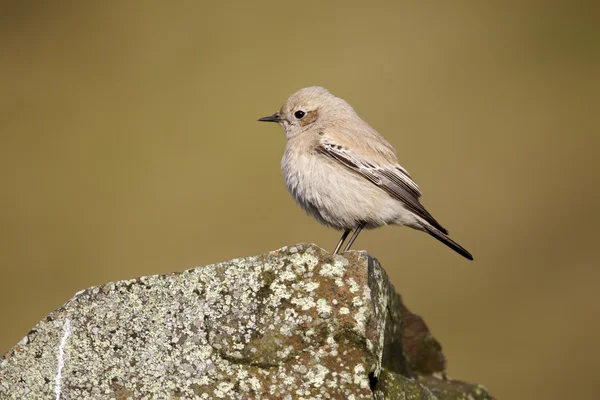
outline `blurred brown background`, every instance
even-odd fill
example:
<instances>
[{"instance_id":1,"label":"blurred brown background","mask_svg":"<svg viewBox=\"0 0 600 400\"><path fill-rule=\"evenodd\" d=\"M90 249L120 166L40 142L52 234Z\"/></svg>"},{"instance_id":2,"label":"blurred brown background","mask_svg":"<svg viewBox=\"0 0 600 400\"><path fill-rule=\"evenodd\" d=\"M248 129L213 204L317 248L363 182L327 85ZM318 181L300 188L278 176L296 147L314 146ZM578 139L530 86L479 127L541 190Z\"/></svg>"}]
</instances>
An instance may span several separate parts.
<instances>
[{"instance_id":1,"label":"blurred brown background","mask_svg":"<svg viewBox=\"0 0 600 400\"><path fill-rule=\"evenodd\" d=\"M115 280L173 271L267 251L298 242L313 242L331 250L340 236L306 216L286 192L278 166L286 140L280 127L257 123L256 118L274 113L293 91L308 85L322 85L346 100L396 147L400 160L422 187L424 204L476 258L472 264L423 233L392 227L363 233L355 246L378 257L413 310L423 316L444 347L451 376L482 383L502 399L592 399L598 390L600 285L598 215L598 173L600 61L597 8L593 2L466 1L394 1L369 5L365 2L182 2L22 2L0 8L0 355L14 345L33 325L81 289Z\"/></svg>"}]
</instances>

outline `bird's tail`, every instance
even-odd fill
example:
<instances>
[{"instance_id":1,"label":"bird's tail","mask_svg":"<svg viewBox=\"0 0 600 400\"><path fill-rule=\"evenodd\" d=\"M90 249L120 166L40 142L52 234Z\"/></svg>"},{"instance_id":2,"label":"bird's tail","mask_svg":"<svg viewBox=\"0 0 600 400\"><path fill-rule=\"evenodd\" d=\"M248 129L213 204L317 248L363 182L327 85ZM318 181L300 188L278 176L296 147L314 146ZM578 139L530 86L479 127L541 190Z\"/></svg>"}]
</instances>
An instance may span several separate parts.
<instances>
[{"instance_id":1,"label":"bird's tail","mask_svg":"<svg viewBox=\"0 0 600 400\"><path fill-rule=\"evenodd\" d=\"M422 223L421 225L424 231L428 233L432 236L469 260L473 260L473 256L465 249L442 232L436 228L426 223Z\"/></svg>"}]
</instances>

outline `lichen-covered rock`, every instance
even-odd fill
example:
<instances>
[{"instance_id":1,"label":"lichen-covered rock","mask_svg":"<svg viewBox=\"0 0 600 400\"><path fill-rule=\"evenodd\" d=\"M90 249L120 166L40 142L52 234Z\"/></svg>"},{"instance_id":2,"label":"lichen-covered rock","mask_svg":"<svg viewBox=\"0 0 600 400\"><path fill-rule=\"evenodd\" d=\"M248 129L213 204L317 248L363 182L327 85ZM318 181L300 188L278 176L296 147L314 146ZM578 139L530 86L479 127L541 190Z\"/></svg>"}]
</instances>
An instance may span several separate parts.
<instances>
[{"instance_id":1,"label":"lichen-covered rock","mask_svg":"<svg viewBox=\"0 0 600 400\"><path fill-rule=\"evenodd\" d=\"M446 367L439 343L432 337L422 319L408 311L377 261L363 252L350 252L335 257L313 245L296 245L257 257L249 257L166 275L152 276L112 283L84 290L41 322L0 360L0 399L377 399L492 399L482 387L444 379L440 373Z\"/></svg>"}]
</instances>

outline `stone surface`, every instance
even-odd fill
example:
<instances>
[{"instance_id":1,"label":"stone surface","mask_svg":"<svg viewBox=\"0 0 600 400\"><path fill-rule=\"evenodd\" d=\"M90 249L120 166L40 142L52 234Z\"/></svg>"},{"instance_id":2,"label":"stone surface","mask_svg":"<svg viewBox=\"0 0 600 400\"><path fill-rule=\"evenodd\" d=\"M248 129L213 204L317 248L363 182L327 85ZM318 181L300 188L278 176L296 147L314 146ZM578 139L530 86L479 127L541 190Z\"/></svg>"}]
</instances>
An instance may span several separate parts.
<instances>
[{"instance_id":1,"label":"stone surface","mask_svg":"<svg viewBox=\"0 0 600 400\"><path fill-rule=\"evenodd\" d=\"M294 245L261 256L238 259L181 272L112 283L84 290L42 321L0 360L0 399L363 399L491 399L483 387L444 378L445 361L438 342L433 338L423 320L405 307L378 262L363 252L352 251L336 257L313 245Z\"/></svg>"}]
</instances>

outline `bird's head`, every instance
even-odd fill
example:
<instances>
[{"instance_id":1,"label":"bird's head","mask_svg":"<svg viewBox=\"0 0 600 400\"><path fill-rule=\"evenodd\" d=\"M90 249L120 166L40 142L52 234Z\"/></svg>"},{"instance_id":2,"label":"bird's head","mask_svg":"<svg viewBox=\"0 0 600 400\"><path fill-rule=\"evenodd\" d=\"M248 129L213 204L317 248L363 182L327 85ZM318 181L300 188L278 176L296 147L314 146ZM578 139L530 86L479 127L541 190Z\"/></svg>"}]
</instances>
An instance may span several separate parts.
<instances>
[{"instance_id":1,"label":"bird's head","mask_svg":"<svg viewBox=\"0 0 600 400\"><path fill-rule=\"evenodd\" d=\"M284 129L288 140L311 128L318 128L327 121L333 118L340 118L349 111L353 112L352 108L343 100L334 96L324 88L319 86L314 86L305 88L299 90L290 96L278 112L270 116L261 118L257 121L270 122L278 122Z\"/></svg>"}]
</instances>

